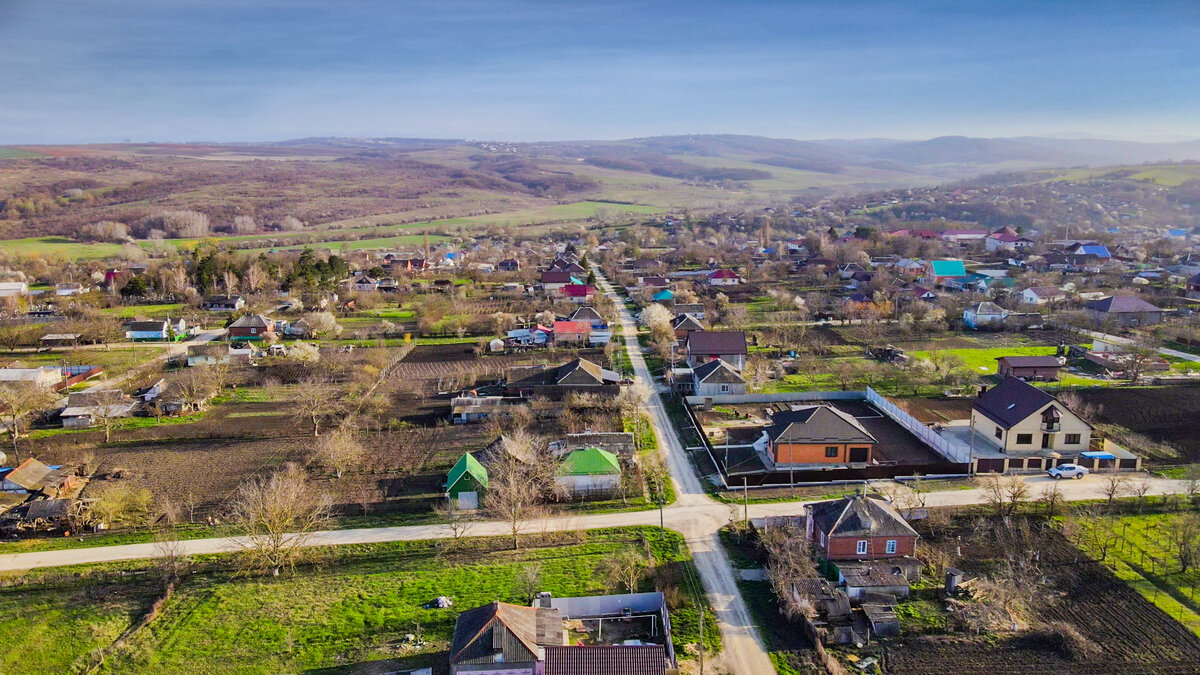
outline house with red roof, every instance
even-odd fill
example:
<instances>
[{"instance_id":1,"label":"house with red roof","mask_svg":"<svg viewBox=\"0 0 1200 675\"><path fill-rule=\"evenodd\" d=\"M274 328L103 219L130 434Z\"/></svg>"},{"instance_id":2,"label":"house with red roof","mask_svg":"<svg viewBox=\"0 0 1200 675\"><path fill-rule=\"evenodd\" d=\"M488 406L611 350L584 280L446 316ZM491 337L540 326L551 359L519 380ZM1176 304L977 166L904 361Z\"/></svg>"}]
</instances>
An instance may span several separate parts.
<instances>
[{"instance_id":1,"label":"house with red roof","mask_svg":"<svg viewBox=\"0 0 1200 675\"><path fill-rule=\"evenodd\" d=\"M590 322L586 321L555 321L553 327L553 341L555 345L574 344L586 344L589 339L592 327Z\"/></svg>"},{"instance_id":2,"label":"house with red roof","mask_svg":"<svg viewBox=\"0 0 1200 675\"><path fill-rule=\"evenodd\" d=\"M579 304L587 304L591 302L595 294L595 289L591 285L574 283L563 286L560 290L561 295L571 302Z\"/></svg>"},{"instance_id":3,"label":"house with red roof","mask_svg":"<svg viewBox=\"0 0 1200 675\"><path fill-rule=\"evenodd\" d=\"M742 283L742 277L732 270L726 269L719 269L709 274L707 278L709 286L733 286Z\"/></svg>"}]
</instances>

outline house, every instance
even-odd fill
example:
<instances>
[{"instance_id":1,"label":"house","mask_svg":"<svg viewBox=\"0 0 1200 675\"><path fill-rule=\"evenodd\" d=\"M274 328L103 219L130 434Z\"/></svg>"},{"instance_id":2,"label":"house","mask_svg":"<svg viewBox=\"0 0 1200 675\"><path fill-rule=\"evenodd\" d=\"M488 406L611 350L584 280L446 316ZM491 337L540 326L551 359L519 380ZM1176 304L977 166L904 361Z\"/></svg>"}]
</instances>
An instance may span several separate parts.
<instances>
[{"instance_id":1,"label":"house","mask_svg":"<svg viewBox=\"0 0 1200 675\"><path fill-rule=\"evenodd\" d=\"M90 287L84 285L79 283L60 283L55 285L55 295L59 297L67 297L80 295L89 291Z\"/></svg>"},{"instance_id":2,"label":"house","mask_svg":"<svg viewBox=\"0 0 1200 675\"><path fill-rule=\"evenodd\" d=\"M1033 287L1025 289L1021 292L1021 302L1025 304L1038 305L1044 305L1049 303L1060 302L1066 300L1067 294L1061 288L1053 286L1045 286L1041 287Z\"/></svg>"},{"instance_id":3,"label":"house","mask_svg":"<svg viewBox=\"0 0 1200 675\"><path fill-rule=\"evenodd\" d=\"M164 394L167 390L167 384L165 379L160 379L149 385L137 389L131 397L136 400L146 403L150 403Z\"/></svg>"},{"instance_id":4,"label":"house","mask_svg":"<svg viewBox=\"0 0 1200 675\"><path fill-rule=\"evenodd\" d=\"M973 431L988 438L1004 452L1032 452L1042 450L1051 450L1065 452L1078 452L1088 450L1092 427L1050 394L1015 377L1007 377L999 384L987 390L973 402L970 424Z\"/></svg>"},{"instance_id":5,"label":"house","mask_svg":"<svg viewBox=\"0 0 1200 675\"><path fill-rule=\"evenodd\" d=\"M675 303L674 308L676 315L687 315L699 321L705 321L705 306L700 303Z\"/></svg>"},{"instance_id":6,"label":"house","mask_svg":"<svg viewBox=\"0 0 1200 675\"><path fill-rule=\"evenodd\" d=\"M991 233L985 239L985 249L990 252L1027 250L1032 248L1035 243L1033 240L1015 234L1005 232Z\"/></svg>"},{"instance_id":7,"label":"house","mask_svg":"<svg viewBox=\"0 0 1200 675\"><path fill-rule=\"evenodd\" d=\"M647 289L664 289L669 287L669 282L666 277L659 275L654 275L652 276L646 276L638 277L638 284L640 288Z\"/></svg>"},{"instance_id":8,"label":"house","mask_svg":"<svg viewBox=\"0 0 1200 675\"><path fill-rule=\"evenodd\" d=\"M60 413L62 428L76 429L89 427L99 418L129 417L134 407L134 402L117 390L103 390L105 391L69 393L66 407Z\"/></svg>"},{"instance_id":9,"label":"house","mask_svg":"<svg viewBox=\"0 0 1200 675\"><path fill-rule=\"evenodd\" d=\"M1186 285L1186 297L1194 299L1200 299L1200 273L1198 273L1187 280Z\"/></svg>"},{"instance_id":10,"label":"house","mask_svg":"<svg viewBox=\"0 0 1200 675\"><path fill-rule=\"evenodd\" d=\"M582 306L575 310L568 319L571 321L581 321L589 323L593 329L606 328L608 324L606 320L591 306Z\"/></svg>"},{"instance_id":11,"label":"house","mask_svg":"<svg viewBox=\"0 0 1200 675\"><path fill-rule=\"evenodd\" d=\"M575 321L555 321L553 327L553 340L555 345L574 344L579 345L587 343L592 329L590 322L584 321Z\"/></svg>"},{"instance_id":12,"label":"house","mask_svg":"<svg viewBox=\"0 0 1200 675\"><path fill-rule=\"evenodd\" d=\"M554 384L561 387L587 387L619 384L622 377L613 371L605 369L590 361L580 358L567 363L557 369L554 375Z\"/></svg>"},{"instance_id":13,"label":"house","mask_svg":"<svg viewBox=\"0 0 1200 675\"><path fill-rule=\"evenodd\" d=\"M989 301L983 301L968 306L963 313L963 322L966 327L975 330L1001 330L1004 325L1010 312Z\"/></svg>"},{"instance_id":14,"label":"house","mask_svg":"<svg viewBox=\"0 0 1200 675\"><path fill-rule=\"evenodd\" d=\"M5 297L18 297L25 296L29 294L28 284L24 282L0 282L0 298Z\"/></svg>"},{"instance_id":15,"label":"house","mask_svg":"<svg viewBox=\"0 0 1200 675\"><path fill-rule=\"evenodd\" d=\"M610 645L593 645L553 646L545 648L545 675L590 675L594 674L649 675L666 675L669 669L674 670L663 645L639 644L614 644Z\"/></svg>"},{"instance_id":16,"label":"house","mask_svg":"<svg viewBox=\"0 0 1200 675\"><path fill-rule=\"evenodd\" d=\"M814 405L778 412L772 418L772 424L765 429L768 445L767 450L776 465L869 463L877 440L856 418L830 405Z\"/></svg>"},{"instance_id":17,"label":"house","mask_svg":"<svg viewBox=\"0 0 1200 675\"><path fill-rule=\"evenodd\" d=\"M349 281L348 286L352 289L361 292L370 292L378 289L379 282L377 279L366 274L363 274Z\"/></svg>"},{"instance_id":18,"label":"house","mask_svg":"<svg viewBox=\"0 0 1200 675\"><path fill-rule=\"evenodd\" d=\"M620 485L622 474L620 462L615 454L598 448L591 447L572 451L564 457L555 481L566 493L574 497L602 496L612 495Z\"/></svg>"},{"instance_id":19,"label":"house","mask_svg":"<svg viewBox=\"0 0 1200 675\"><path fill-rule=\"evenodd\" d=\"M0 368L0 383L29 383L47 389L54 389L63 380L61 368L55 366L34 368Z\"/></svg>"},{"instance_id":20,"label":"house","mask_svg":"<svg viewBox=\"0 0 1200 675\"><path fill-rule=\"evenodd\" d=\"M1101 325L1111 322L1123 327L1161 323L1165 311L1135 296L1121 296L1111 296L1097 300L1086 302L1083 307L1088 316L1094 323Z\"/></svg>"},{"instance_id":21,"label":"house","mask_svg":"<svg viewBox=\"0 0 1200 675\"><path fill-rule=\"evenodd\" d=\"M457 617L449 654L451 675L544 675L545 648L553 646L565 646L566 639L560 610L540 607L526 607L499 602L489 604L464 611Z\"/></svg>"},{"instance_id":22,"label":"house","mask_svg":"<svg viewBox=\"0 0 1200 675\"><path fill-rule=\"evenodd\" d=\"M479 507L481 495L488 485L488 473L485 467L470 453L465 453L452 468L447 476L445 491L453 506L459 509L475 509Z\"/></svg>"},{"instance_id":23,"label":"house","mask_svg":"<svg viewBox=\"0 0 1200 675\"><path fill-rule=\"evenodd\" d=\"M239 318L228 326L229 341L259 341L272 339L275 333L275 322L260 314L249 314Z\"/></svg>"},{"instance_id":24,"label":"house","mask_svg":"<svg viewBox=\"0 0 1200 675\"><path fill-rule=\"evenodd\" d=\"M740 372L745 366L748 350L744 332L728 331L695 331L687 334L685 346L687 363L690 367L695 368L711 360L721 359Z\"/></svg>"},{"instance_id":25,"label":"house","mask_svg":"<svg viewBox=\"0 0 1200 675\"><path fill-rule=\"evenodd\" d=\"M884 500L856 493L836 500L814 503L806 507L806 533L819 557L828 561L889 559L914 555L919 535L893 506Z\"/></svg>"},{"instance_id":26,"label":"house","mask_svg":"<svg viewBox=\"0 0 1200 675\"><path fill-rule=\"evenodd\" d=\"M133 321L127 323L126 338L133 341L162 341L179 340L187 338L186 322L183 318L173 321L169 317L165 320Z\"/></svg>"},{"instance_id":27,"label":"house","mask_svg":"<svg viewBox=\"0 0 1200 675\"><path fill-rule=\"evenodd\" d=\"M697 331L704 331L705 327L695 318L691 315L687 314L677 314L672 321L672 327L676 339L682 340L687 338L688 334Z\"/></svg>"},{"instance_id":28,"label":"house","mask_svg":"<svg viewBox=\"0 0 1200 675\"><path fill-rule=\"evenodd\" d=\"M911 259L905 258L898 261L892 266L898 275L910 279L919 277L924 274L926 267L924 263Z\"/></svg>"},{"instance_id":29,"label":"house","mask_svg":"<svg viewBox=\"0 0 1200 675\"><path fill-rule=\"evenodd\" d=\"M902 297L910 301L920 301L929 302L937 299L938 295L933 291L918 285L914 285L904 290Z\"/></svg>"},{"instance_id":30,"label":"house","mask_svg":"<svg viewBox=\"0 0 1200 675\"><path fill-rule=\"evenodd\" d=\"M722 359L715 359L690 370L690 377L691 383L690 390L692 395L701 396L736 395L743 395L747 393L747 383L740 373Z\"/></svg>"},{"instance_id":31,"label":"house","mask_svg":"<svg viewBox=\"0 0 1200 675\"><path fill-rule=\"evenodd\" d=\"M579 284L583 283L568 272L556 271L543 271L540 276L540 282L544 291L548 295L556 294L565 286L571 284Z\"/></svg>"},{"instance_id":32,"label":"house","mask_svg":"<svg viewBox=\"0 0 1200 675\"><path fill-rule=\"evenodd\" d=\"M510 414L510 405L514 400L500 396L461 396L451 399L451 420L453 424L465 424L487 420L493 416L504 416Z\"/></svg>"},{"instance_id":33,"label":"house","mask_svg":"<svg viewBox=\"0 0 1200 675\"><path fill-rule=\"evenodd\" d=\"M985 240L989 233L987 230L975 230L967 229L965 230L948 230L941 233L940 236L943 240L949 243L968 244Z\"/></svg>"},{"instance_id":34,"label":"house","mask_svg":"<svg viewBox=\"0 0 1200 675\"><path fill-rule=\"evenodd\" d=\"M709 286L734 286L742 283L742 277L732 270L726 269L718 269L711 273L707 277L707 282Z\"/></svg>"},{"instance_id":35,"label":"house","mask_svg":"<svg viewBox=\"0 0 1200 675\"><path fill-rule=\"evenodd\" d=\"M653 302L660 303L668 303L673 301L674 293L671 289L663 289L654 294L652 298Z\"/></svg>"},{"instance_id":36,"label":"house","mask_svg":"<svg viewBox=\"0 0 1200 675\"><path fill-rule=\"evenodd\" d=\"M964 262L960 260L934 260L927 265L924 275L924 283L936 286L943 286L952 281L964 281L967 276Z\"/></svg>"},{"instance_id":37,"label":"house","mask_svg":"<svg viewBox=\"0 0 1200 675\"><path fill-rule=\"evenodd\" d=\"M583 284L574 283L565 285L560 288L560 294L572 303L581 304L585 304L589 303L593 300L595 293L594 287L589 285Z\"/></svg>"},{"instance_id":38,"label":"house","mask_svg":"<svg viewBox=\"0 0 1200 675\"><path fill-rule=\"evenodd\" d=\"M1057 380L1059 371L1064 365L1057 356L1004 356L997 358L997 373L1000 378L1015 377L1027 380Z\"/></svg>"},{"instance_id":39,"label":"house","mask_svg":"<svg viewBox=\"0 0 1200 675\"><path fill-rule=\"evenodd\" d=\"M519 272L521 268L521 264L519 260L514 258L502 260L497 264L497 270L501 272Z\"/></svg>"},{"instance_id":40,"label":"house","mask_svg":"<svg viewBox=\"0 0 1200 675\"><path fill-rule=\"evenodd\" d=\"M201 308L208 311L237 311L245 307L245 300L239 295L214 295L209 297L201 304Z\"/></svg>"}]
</instances>

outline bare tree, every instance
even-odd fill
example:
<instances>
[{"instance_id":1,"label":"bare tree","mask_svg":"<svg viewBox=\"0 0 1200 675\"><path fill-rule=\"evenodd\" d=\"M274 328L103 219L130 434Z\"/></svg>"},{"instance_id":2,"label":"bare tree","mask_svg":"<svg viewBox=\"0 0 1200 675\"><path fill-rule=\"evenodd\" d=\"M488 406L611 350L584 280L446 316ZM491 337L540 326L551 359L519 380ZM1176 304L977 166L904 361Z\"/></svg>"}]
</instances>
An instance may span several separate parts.
<instances>
[{"instance_id":1,"label":"bare tree","mask_svg":"<svg viewBox=\"0 0 1200 675\"><path fill-rule=\"evenodd\" d=\"M293 570L315 533L329 522L331 504L329 496L312 485L297 466L290 465L271 476L252 480L239 488L230 506L230 519L242 535L234 540L241 554L245 569L259 569L276 576L285 568Z\"/></svg>"},{"instance_id":2,"label":"bare tree","mask_svg":"<svg viewBox=\"0 0 1200 675\"><path fill-rule=\"evenodd\" d=\"M800 580L815 578L817 574L807 536L801 527L793 525L775 525L765 529L760 536L760 542L768 558L765 573L779 604L780 612L790 619L801 616L814 617L816 613L815 599L796 593L797 584Z\"/></svg>"},{"instance_id":3,"label":"bare tree","mask_svg":"<svg viewBox=\"0 0 1200 675\"><path fill-rule=\"evenodd\" d=\"M314 459L315 463L331 472L339 479L348 471L361 465L365 457L365 451L359 441L357 431L345 425L320 439L317 445Z\"/></svg>"},{"instance_id":4,"label":"bare tree","mask_svg":"<svg viewBox=\"0 0 1200 675\"><path fill-rule=\"evenodd\" d=\"M507 523L515 550L519 548L519 536L526 522L542 512L541 504L549 496L555 496L557 489L555 478L558 464L547 452L539 441L514 439L510 437L511 444L525 443L527 447L514 448L510 451L497 453L488 463L488 487L484 499L485 510L495 518Z\"/></svg>"},{"instance_id":5,"label":"bare tree","mask_svg":"<svg viewBox=\"0 0 1200 675\"><path fill-rule=\"evenodd\" d=\"M1136 498L1137 502L1137 510L1139 515L1143 512L1146 496L1151 488L1151 484L1147 476L1141 476L1137 478L1132 479L1128 483L1128 492Z\"/></svg>"},{"instance_id":6,"label":"bare tree","mask_svg":"<svg viewBox=\"0 0 1200 675\"><path fill-rule=\"evenodd\" d=\"M111 433L118 420L129 416L131 407L130 400L122 391L115 389L92 392L88 393L88 409L94 422L104 430L104 443L109 443L111 439Z\"/></svg>"},{"instance_id":7,"label":"bare tree","mask_svg":"<svg viewBox=\"0 0 1200 675\"><path fill-rule=\"evenodd\" d=\"M1127 493L1129 488L1129 475L1120 472L1115 466L1105 473L1101 482L1101 492L1105 496L1107 509L1111 511L1117 498Z\"/></svg>"},{"instance_id":8,"label":"bare tree","mask_svg":"<svg viewBox=\"0 0 1200 675\"><path fill-rule=\"evenodd\" d=\"M514 581L515 589L524 599L527 604L531 604L535 600L542 583L542 565L539 563L527 563L519 570Z\"/></svg>"},{"instance_id":9,"label":"bare tree","mask_svg":"<svg viewBox=\"0 0 1200 675\"><path fill-rule=\"evenodd\" d=\"M19 459L18 443L28 426L28 417L35 413L48 408L54 404L55 396L50 390L31 382L19 382L0 384L0 415L9 431L15 459Z\"/></svg>"},{"instance_id":10,"label":"bare tree","mask_svg":"<svg viewBox=\"0 0 1200 675\"><path fill-rule=\"evenodd\" d=\"M1060 505L1064 502L1064 497L1057 481L1048 484L1043 487L1037 500L1045 507L1047 516L1053 516L1057 515Z\"/></svg>"},{"instance_id":11,"label":"bare tree","mask_svg":"<svg viewBox=\"0 0 1200 675\"><path fill-rule=\"evenodd\" d=\"M598 566L597 571L600 576L606 580L608 586L614 590L619 590L622 585L626 588L628 593L636 593L641 580L645 577L651 566L650 560L643 554L635 550L628 550L619 554L603 559Z\"/></svg>"},{"instance_id":12,"label":"bare tree","mask_svg":"<svg viewBox=\"0 0 1200 675\"><path fill-rule=\"evenodd\" d=\"M984 495L986 503L994 509L997 517L1007 518L1015 514L1020 504L1028 500L1029 494L1028 484L1018 476L1010 476L1002 477L998 474L993 474L983 480Z\"/></svg>"},{"instance_id":13,"label":"bare tree","mask_svg":"<svg viewBox=\"0 0 1200 675\"><path fill-rule=\"evenodd\" d=\"M155 554L158 567L168 583L176 582L191 569L191 559L186 553L186 548L171 529L161 529L156 532L155 539Z\"/></svg>"},{"instance_id":14,"label":"bare tree","mask_svg":"<svg viewBox=\"0 0 1200 675\"><path fill-rule=\"evenodd\" d=\"M325 418L333 415L340 411L341 407L336 394L336 388L326 380L318 378L308 378L294 387L291 402L296 416L312 425L314 436L319 436L321 423Z\"/></svg>"},{"instance_id":15,"label":"bare tree","mask_svg":"<svg viewBox=\"0 0 1200 675\"><path fill-rule=\"evenodd\" d=\"M439 519L444 521L450 533L453 547L457 548L473 527L474 521L473 517L465 511L456 508L450 503L441 506L437 506L434 510Z\"/></svg>"}]
</instances>

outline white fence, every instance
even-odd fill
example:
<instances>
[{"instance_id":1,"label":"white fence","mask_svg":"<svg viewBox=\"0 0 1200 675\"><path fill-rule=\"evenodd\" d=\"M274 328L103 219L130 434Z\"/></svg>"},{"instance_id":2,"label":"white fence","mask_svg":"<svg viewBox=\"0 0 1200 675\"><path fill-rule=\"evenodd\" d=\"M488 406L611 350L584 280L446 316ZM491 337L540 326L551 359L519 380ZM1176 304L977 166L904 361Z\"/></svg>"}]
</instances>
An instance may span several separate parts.
<instances>
[{"instance_id":1,"label":"white fence","mask_svg":"<svg viewBox=\"0 0 1200 675\"><path fill-rule=\"evenodd\" d=\"M944 437L934 431L906 412L902 410L869 387L866 388L866 398L869 402L894 421L916 436L948 460L957 463L971 463L971 453L969 447L955 440Z\"/></svg>"}]
</instances>

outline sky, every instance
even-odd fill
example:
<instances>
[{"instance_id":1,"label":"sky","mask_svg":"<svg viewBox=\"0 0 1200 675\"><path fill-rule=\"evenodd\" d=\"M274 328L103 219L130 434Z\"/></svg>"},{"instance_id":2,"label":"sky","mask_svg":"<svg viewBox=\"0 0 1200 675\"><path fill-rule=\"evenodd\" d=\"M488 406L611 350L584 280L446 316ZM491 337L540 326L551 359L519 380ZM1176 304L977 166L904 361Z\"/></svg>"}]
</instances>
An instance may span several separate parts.
<instances>
[{"instance_id":1,"label":"sky","mask_svg":"<svg viewBox=\"0 0 1200 675\"><path fill-rule=\"evenodd\" d=\"M998 136L1079 134L1146 140L1200 137L1200 1L950 0L861 1L641 0L635 2L474 0L0 0L0 144L111 142L266 141L315 136L460 138L513 141L607 139L695 133L732 133L794 138L926 138L945 135Z\"/></svg>"}]
</instances>

